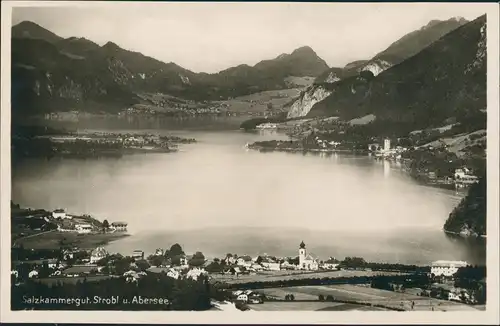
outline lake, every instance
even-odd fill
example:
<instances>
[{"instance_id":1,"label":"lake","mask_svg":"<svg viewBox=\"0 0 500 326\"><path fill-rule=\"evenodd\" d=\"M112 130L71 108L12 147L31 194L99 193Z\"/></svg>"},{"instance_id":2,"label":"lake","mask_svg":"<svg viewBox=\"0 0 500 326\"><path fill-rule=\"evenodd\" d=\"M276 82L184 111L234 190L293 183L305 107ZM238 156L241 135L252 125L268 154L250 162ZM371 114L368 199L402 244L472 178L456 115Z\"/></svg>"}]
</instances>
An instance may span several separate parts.
<instances>
[{"instance_id":1,"label":"lake","mask_svg":"<svg viewBox=\"0 0 500 326\"><path fill-rule=\"evenodd\" d=\"M394 163L376 161L364 156L270 152L264 153L243 148L246 143L260 140L288 138L274 132L244 132L237 129L242 118L238 118L174 120L157 121L149 119L137 122L133 119L103 120L73 124L76 128L122 131L137 131L193 137L199 141L195 144L183 145L178 153L158 154L139 154L122 157L90 160L58 159L46 160L32 159L19 162L13 169L12 200L22 206L50 209L63 208L72 213L87 213L99 219L128 222L132 236L108 245L109 251L129 254L137 248L151 254L156 248L167 248L178 241L187 252L201 251L208 257L221 257L227 253L248 254L297 255L299 243L303 240L309 251L324 259L330 257L360 256L370 261L378 261L425 264L435 260L465 260L471 263L485 263L485 246L446 236L441 227L462 196L452 191L423 186L415 182Z\"/></svg>"}]
</instances>

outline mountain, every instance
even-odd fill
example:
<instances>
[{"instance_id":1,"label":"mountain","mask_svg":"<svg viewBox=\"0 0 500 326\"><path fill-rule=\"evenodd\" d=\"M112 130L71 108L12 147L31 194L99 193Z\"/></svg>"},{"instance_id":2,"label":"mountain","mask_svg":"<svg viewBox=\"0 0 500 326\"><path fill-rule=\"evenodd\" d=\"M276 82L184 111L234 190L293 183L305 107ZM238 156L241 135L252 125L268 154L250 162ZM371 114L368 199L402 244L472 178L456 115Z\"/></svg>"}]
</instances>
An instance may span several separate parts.
<instances>
[{"instance_id":1,"label":"mountain","mask_svg":"<svg viewBox=\"0 0 500 326\"><path fill-rule=\"evenodd\" d=\"M270 71L272 75L277 75L284 76L288 75L295 76L318 76L329 68L325 61L318 56L311 47L305 46L295 50L290 54L283 54L272 60L261 61L253 67L262 73L266 71Z\"/></svg>"},{"instance_id":2,"label":"mountain","mask_svg":"<svg viewBox=\"0 0 500 326\"><path fill-rule=\"evenodd\" d=\"M45 29L39 25L30 21L23 21L13 27L11 32L12 34L12 38L26 38L43 40L52 43L56 43L64 39Z\"/></svg>"},{"instance_id":3,"label":"mountain","mask_svg":"<svg viewBox=\"0 0 500 326\"><path fill-rule=\"evenodd\" d=\"M414 56L387 70L376 76L366 74L350 78L328 86L331 94L312 108L308 116L338 116L345 119L351 119L371 114L375 115L376 119L409 124L416 129L442 125L444 121L453 118L470 123L472 119L482 115L486 108L486 17L482 16L477 19L458 28L444 36Z\"/></svg>"},{"instance_id":4,"label":"mountain","mask_svg":"<svg viewBox=\"0 0 500 326\"><path fill-rule=\"evenodd\" d=\"M407 34L392 44L386 49L379 53L369 60L360 60L352 62L342 68L336 67L325 71L315 79L315 84L308 88L303 98L298 98L296 103L292 103L289 112L289 118L297 117L306 115L315 104L321 101L331 94L331 89L323 84L329 84L336 83L342 80L359 76L361 71L370 71L375 76L413 56L439 39L446 34L467 23L467 20L460 18L454 18L444 21L433 20L420 29Z\"/></svg>"},{"instance_id":5,"label":"mountain","mask_svg":"<svg viewBox=\"0 0 500 326\"><path fill-rule=\"evenodd\" d=\"M114 111L139 102L137 95L144 92L162 93L190 100L216 100L250 94L262 91L285 89L290 87L290 77L316 77L329 66L309 47L302 47L289 54L283 54L274 59L262 61L253 66L243 65L230 68L214 74L196 73L172 63L165 63L137 52L129 51L110 41L102 46L84 38L73 37L64 39L32 22L22 22L12 28L12 105L14 114L28 114L73 109Z\"/></svg>"}]
</instances>

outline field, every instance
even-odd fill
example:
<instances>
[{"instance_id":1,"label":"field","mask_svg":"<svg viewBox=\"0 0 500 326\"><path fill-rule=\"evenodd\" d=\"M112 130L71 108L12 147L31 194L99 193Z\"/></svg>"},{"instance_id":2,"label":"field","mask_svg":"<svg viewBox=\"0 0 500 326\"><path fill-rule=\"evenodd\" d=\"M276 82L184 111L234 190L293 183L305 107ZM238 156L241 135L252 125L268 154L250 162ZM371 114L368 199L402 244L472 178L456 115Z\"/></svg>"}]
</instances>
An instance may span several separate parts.
<instances>
[{"instance_id":1,"label":"field","mask_svg":"<svg viewBox=\"0 0 500 326\"><path fill-rule=\"evenodd\" d=\"M207 103L198 103L190 101L164 94L152 94L144 93L139 95L145 103L133 105L137 109L150 109L161 113L174 112L178 111L173 107L180 106L192 109L207 107L222 106L224 111L228 110L232 112L247 113L251 112L254 113L264 112L269 109L267 105L270 105L272 111L281 110L284 105L300 94L300 88L289 88L291 89L275 90L259 92L248 95L237 97L227 100L215 101ZM307 83L307 81L302 80L301 83Z\"/></svg>"},{"instance_id":2,"label":"field","mask_svg":"<svg viewBox=\"0 0 500 326\"><path fill-rule=\"evenodd\" d=\"M357 285L332 285L328 286L304 286L280 288L258 289L256 291L271 297L282 299L288 294L293 294L296 300L312 300L317 299L320 294L325 297L329 295L333 296L335 300L346 301L352 301L393 308L402 308L406 310L412 310L411 305L414 302L413 310L418 311L465 311L469 310L474 311L481 309L459 303L435 299L409 294L376 289L365 286Z\"/></svg>"},{"instance_id":3,"label":"field","mask_svg":"<svg viewBox=\"0 0 500 326\"><path fill-rule=\"evenodd\" d=\"M300 94L300 89L293 88L291 89L268 91L261 92L239 97L229 100L213 102L227 105L229 110L233 112L263 112L268 110L268 104L272 105L272 112L282 108L287 103Z\"/></svg>"},{"instance_id":4,"label":"field","mask_svg":"<svg viewBox=\"0 0 500 326\"><path fill-rule=\"evenodd\" d=\"M346 277L365 276L367 277L379 275L403 275L403 273L391 272L368 271L344 270L338 271L327 271L313 272L291 271L278 271L260 272L253 275L241 275L237 277L232 275L211 274L212 280L224 282L232 284L252 282L268 282L282 280L304 279L321 278L333 278Z\"/></svg>"},{"instance_id":5,"label":"field","mask_svg":"<svg viewBox=\"0 0 500 326\"><path fill-rule=\"evenodd\" d=\"M75 284L79 281L82 282L86 279L86 282L94 282L114 277L115 276L105 275L93 275L95 276L79 277L56 277L42 278L38 280L40 282L44 284L53 285L59 283L66 283Z\"/></svg>"},{"instance_id":6,"label":"field","mask_svg":"<svg viewBox=\"0 0 500 326\"><path fill-rule=\"evenodd\" d=\"M61 247L61 242L67 245L75 246L82 249L93 249L109 242L128 236L125 234L114 233L86 234L79 234L71 232L64 232L52 231L23 238L16 240L16 244L24 246L25 249L57 249Z\"/></svg>"}]
</instances>

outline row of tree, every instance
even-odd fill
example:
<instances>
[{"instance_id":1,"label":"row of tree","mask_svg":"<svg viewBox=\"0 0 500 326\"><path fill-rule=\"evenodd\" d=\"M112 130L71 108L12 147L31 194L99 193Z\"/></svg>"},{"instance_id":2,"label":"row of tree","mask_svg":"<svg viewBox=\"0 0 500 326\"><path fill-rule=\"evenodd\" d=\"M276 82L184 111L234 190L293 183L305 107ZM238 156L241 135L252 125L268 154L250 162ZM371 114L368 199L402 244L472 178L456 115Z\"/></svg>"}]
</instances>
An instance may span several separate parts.
<instances>
[{"instance_id":1,"label":"row of tree","mask_svg":"<svg viewBox=\"0 0 500 326\"><path fill-rule=\"evenodd\" d=\"M211 308L210 297L211 290L207 278L201 277L197 280L182 279L176 280L161 274L154 275L148 274L134 283L129 283L123 278L109 278L93 282L81 281L74 283L59 283L52 285L31 281L11 286L11 304L12 310L23 310L27 309L44 310L168 310L206 310ZM34 297L49 299L43 303L37 303L25 299ZM79 299L79 301L67 301L65 299Z\"/></svg>"}]
</instances>

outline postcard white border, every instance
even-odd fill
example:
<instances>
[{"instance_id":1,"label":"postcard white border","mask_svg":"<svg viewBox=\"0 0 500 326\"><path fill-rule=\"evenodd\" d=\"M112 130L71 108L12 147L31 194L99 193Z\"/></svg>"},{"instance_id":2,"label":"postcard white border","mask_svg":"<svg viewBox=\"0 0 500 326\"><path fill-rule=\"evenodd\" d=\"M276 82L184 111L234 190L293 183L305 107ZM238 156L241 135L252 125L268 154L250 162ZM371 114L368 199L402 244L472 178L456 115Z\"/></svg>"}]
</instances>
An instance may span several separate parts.
<instances>
[{"instance_id":1,"label":"postcard white border","mask_svg":"<svg viewBox=\"0 0 500 326\"><path fill-rule=\"evenodd\" d=\"M386 324L422 324L426 323L461 324L498 324L499 320L498 308L499 304L499 201L499 84L499 8L497 3L474 3L474 7L481 6L487 14L487 48L488 86L487 159L488 187L487 210L488 214L487 263L488 268L487 305L486 311L470 312L355 312L236 312L232 313L222 312L163 312L93 311L10 311L10 197L11 193L10 162L10 45L11 12L13 7L70 6L114 6L141 5L145 3L116 2L54 1L50 2L32 1L2 1L1 6L1 48L2 52L1 69L1 156L0 161L1 203L1 294L0 301L1 321L5 322L94 323L181 323L204 324L209 323L226 324L285 323L351 324L355 323ZM464 3L449 3L449 5L459 5Z\"/></svg>"}]
</instances>

